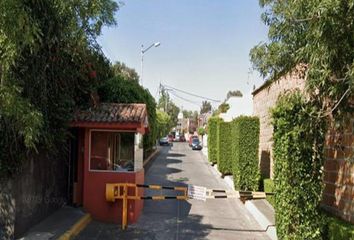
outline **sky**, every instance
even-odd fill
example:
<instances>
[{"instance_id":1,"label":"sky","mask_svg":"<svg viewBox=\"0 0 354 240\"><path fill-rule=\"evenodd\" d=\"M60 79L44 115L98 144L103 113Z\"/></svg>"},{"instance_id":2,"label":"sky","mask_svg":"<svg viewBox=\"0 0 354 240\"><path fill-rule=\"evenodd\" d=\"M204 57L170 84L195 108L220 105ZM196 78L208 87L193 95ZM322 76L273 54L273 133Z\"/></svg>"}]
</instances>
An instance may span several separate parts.
<instances>
[{"instance_id":1,"label":"sky","mask_svg":"<svg viewBox=\"0 0 354 240\"><path fill-rule=\"evenodd\" d=\"M262 41L267 41L267 28L261 20L262 10L256 0L125 0L123 5L116 14L117 26L103 29L103 33L98 40L104 53L112 62L119 61L134 69L141 75L141 45L148 46L156 42L162 43L159 47L153 47L144 54L143 77L143 86L147 88L154 97L158 97L158 88L160 83L202 96L223 101L229 90L239 90L248 96L254 85L259 86L263 81L257 71L251 71L251 64L249 58L249 50ZM172 95L173 101L180 107L189 110L199 110L202 99L179 93L178 95L190 101L188 102ZM217 107L221 103L213 103L213 107ZM242 106L252 108L250 101L250 106Z\"/></svg>"}]
</instances>

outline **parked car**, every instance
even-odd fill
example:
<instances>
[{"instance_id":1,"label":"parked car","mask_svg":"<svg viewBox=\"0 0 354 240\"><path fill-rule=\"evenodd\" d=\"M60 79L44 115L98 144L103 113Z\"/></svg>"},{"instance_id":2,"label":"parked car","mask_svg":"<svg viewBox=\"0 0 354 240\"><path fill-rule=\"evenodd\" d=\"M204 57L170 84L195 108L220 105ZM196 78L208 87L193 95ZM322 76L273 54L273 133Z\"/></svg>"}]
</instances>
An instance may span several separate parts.
<instances>
[{"instance_id":1,"label":"parked car","mask_svg":"<svg viewBox=\"0 0 354 240\"><path fill-rule=\"evenodd\" d=\"M193 138L192 141L192 150L201 150L202 148L201 144L198 138Z\"/></svg>"},{"instance_id":2,"label":"parked car","mask_svg":"<svg viewBox=\"0 0 354 240\"><path fill-rule=\"evenodd\" d=\"M179 142L186 142L186 140L184 136L185 135L181 135L179 140L181 141Z\"/></svg>"},{"instance_id":3,"label":"parked car","mask_svg":"<svg viewBox=\"0 0 354 240\"><path fill-rule=\"evenodd\" d=\"M180 138L181 137L177 136L174 138L174 142L179 142L180 140Z\"/></svg>"},{"instance_id":4,"label":"parked car","mask_svg":"<svg viewBox=\"0 0 354 240\"><path fill-rule=\"evenodd\" d=\"M192 147L192 140L195 139L199 139L198 136L193 135L193 137L192 135L189 139L189 146Z\"/></svg>"},{"instance_id":5,"label":"parked car","mask_svg":"<svg viewBox=\"0 0 354 240\"><path fill-rule=\"evenodd\" d=\"M159 145L162 146L166 146L170 145L169 138L167 137L162 137L164 138L160 138L159 141Z\"/></svg>"}]
</instances>

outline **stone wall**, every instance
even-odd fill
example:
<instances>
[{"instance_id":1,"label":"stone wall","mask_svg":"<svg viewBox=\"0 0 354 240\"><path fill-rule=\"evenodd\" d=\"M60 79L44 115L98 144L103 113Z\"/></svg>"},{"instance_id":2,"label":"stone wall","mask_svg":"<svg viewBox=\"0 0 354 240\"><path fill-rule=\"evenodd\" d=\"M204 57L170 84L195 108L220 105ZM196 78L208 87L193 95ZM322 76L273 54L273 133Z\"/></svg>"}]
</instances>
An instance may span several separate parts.
<instances>
[{"instance_id":1,"label":"stone wall","mask_svg":"<svg viewBox=\"0 0 354 240\"><path fill-rule=\"evenodd\" d=\"M24 234L29 228L37 223L60 207L66 204L68 195L67 190L67 185L68 161L69 157L66 151L63 150L55 156L42 152L28 158L23 164L21 173L15 176L10 180L0 180L0 239L10 239L17 238Z\"/></svg>"},{"instance_id":2,"label":"stone wall","mask_svg":"<svg viewBox=\"0 0 354 240\"><path fill-rule=\"evenodd\" d=\"M272 137L273 131L273 127L271 123L270 113L269 110L274 107L277 100L278 96L286 91L298 88L298 89L302 90L304 88L305 82L302 77L298 74L294 73L281 78L272 84L266 83L257 89L253 93L253 115L258 116L260 120L260 140L259 151L260 167L262 176L266 178L273 178L273 173L272 146L273 142Z\"/></svg>"}]
</instances>

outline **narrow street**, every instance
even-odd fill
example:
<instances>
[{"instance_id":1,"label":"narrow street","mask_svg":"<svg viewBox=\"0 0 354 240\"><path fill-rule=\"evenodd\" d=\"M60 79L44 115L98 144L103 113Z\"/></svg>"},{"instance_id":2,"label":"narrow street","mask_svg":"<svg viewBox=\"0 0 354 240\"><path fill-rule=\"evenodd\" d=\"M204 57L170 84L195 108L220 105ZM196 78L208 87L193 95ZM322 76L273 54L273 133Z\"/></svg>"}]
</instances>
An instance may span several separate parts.
<instances>
[{"instance_id":1,"label":"narrow street","mask_svg":"<svg viewBox=\"0 0 354 240\"><path fill-rule=\"evenodd\" d=\"M196 200L180 201L175 200L153 201L147 200L144 204L144 210L137 224L129 225L127 230L122 231L119 226L111 224L105 224L95 221L91 222L81 233L76 239L91 240L96 239L163 239L161 240L178 239L268 239L267 235L250 215L245 208L242 202L238 199L209 199L205 202ZM168 186L183 186L187 184L199 185L214 189L228 189L228 187L208 163L201 151L193 151L189 148L188 143L174 143L173 147L162 147L160 154L151 164L147 170L145 180L146 184L156 184ZM161 194L168 194L168 190L164 190ZM149 195L149 190L146 190L144 194Z\"/></svg>"}]
</instances>

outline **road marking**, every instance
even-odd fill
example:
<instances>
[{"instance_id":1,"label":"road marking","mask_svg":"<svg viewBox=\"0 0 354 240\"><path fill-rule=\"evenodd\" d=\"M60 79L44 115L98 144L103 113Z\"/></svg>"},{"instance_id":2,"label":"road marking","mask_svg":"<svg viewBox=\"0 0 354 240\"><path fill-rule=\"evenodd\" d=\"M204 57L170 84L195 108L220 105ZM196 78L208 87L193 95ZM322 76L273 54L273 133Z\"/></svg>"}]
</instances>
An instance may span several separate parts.
<instances>
[{"instance_id":1,"label":"road marking","mask_svg":"<svg viewBox=\"0 0 354 240\"><path fill-rule=\"evenodd\" d=\"M81 218L68 230L61 236L57 239L60 240L68 240L72 239L76 236L90 223L92 219L90 214L86 214Z\"/></svg>"}]
</instances>

